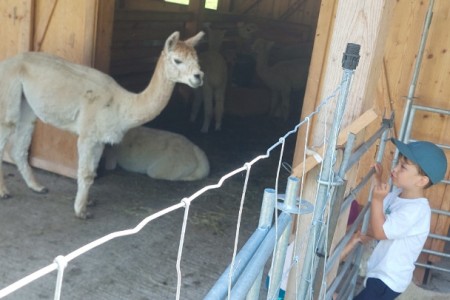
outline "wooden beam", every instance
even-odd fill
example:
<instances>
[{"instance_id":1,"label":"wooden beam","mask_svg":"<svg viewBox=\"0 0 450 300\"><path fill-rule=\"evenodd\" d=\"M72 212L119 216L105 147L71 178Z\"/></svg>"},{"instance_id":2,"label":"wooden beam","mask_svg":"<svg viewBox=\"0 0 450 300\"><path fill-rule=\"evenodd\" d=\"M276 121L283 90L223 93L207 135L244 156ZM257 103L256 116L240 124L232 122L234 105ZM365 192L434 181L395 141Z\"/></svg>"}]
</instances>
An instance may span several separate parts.
<instances>
[{"instance_id":1,"label":"wooden beam","mask_svg":"<svg viewBox=\"0 0 450 300\"><path fill-rule=\"evenodd\" d=\"M305 0L298 0L292 4L288 6L284 13L279 17L279 20L285 20L287 19L301 8L307 1Z\"/></svg>"},{"instance_id":2,"label":"wooden beam","mask_svg":"<svg viewBox=\"0 0 450 300\"><path fill-rule=\"evenodd\" d=\"M363 111L373 106L376 89L376 83L380 75L385 42L393 8L397 2L388 0L370 1L349 0L345 1L331 0L323 0L321 6L327 10L321 10L320 14L325 13L326 17L322 19L319 14L319 25L325 28L317 28L317 32L324 32L329 34L325 37L320 37L322 43L329 46L326 53L315 47L313 51L318 51L315 64L311 64L310 71L318 66L316 82L308 81L307 91L315 88L310 85L318 85L317 93L312 93L310 98L304 98L315 100L314 105L304 112L306 117L317 106L321 100L332 93L339 84L342 77L342 69L341 62L347 43L361 44L361 59L355 73L349 94L344 115L340 127L346 127L361 115ZM334 104L328 109L322 110L312 122L310 139L313 146L321 146L324 139L324 123L329 127L333 119ZM315 205L317 171L308 173L305 179L302 196ZM309 235L310 226L313 216L307 215L300 217L296 240L300 241ZM295 293L297 284L296 280L300 275L293 270L290 275L286 299L296 299ZM296 150L296 160L293 165L295 170L300 163L299 158L303 158L297 152L303 153L305 136L298 135L298 140ZM302 270L306 247L296 247L300 250L293 255L299 256L299 264L296 269ZM332 13L336 6L336 14ZM323 56L323 62L319 59ZM313 52L313 57L317 54Z\"/></svg>"}]
</instances>

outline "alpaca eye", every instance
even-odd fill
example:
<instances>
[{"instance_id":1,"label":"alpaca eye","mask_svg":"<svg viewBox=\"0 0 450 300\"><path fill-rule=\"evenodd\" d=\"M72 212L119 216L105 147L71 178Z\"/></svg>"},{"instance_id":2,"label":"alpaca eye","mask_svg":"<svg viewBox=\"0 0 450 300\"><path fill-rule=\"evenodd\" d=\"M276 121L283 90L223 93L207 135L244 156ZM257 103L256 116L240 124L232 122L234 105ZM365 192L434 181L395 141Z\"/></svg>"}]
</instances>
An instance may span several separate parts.
<instances>
[{"instance_id":1,"label":"alpaca eye","mask_svg":"<svg viewBox=\"0 0 450 300\"><path fill-rule=\"evenodd\" d=\"M179 65L180 63L181 65L182 61L178 59L174 59L175 64Z\"/></svg>"}]
</instances>

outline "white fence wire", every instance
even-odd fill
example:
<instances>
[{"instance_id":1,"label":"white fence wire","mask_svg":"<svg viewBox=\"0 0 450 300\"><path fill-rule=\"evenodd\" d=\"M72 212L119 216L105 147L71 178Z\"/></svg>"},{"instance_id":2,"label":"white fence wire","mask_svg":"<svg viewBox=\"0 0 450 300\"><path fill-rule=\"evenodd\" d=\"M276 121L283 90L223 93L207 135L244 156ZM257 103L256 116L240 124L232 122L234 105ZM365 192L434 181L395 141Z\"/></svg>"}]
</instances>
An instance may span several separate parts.
<instances>
[{"instance_id":1,"label":"white fence wire","mask_svg":"<svg viewBox=\"0 0 450 300\"><path fill-rule=\"evenodd\" d=\"M0 290L0 299L7 296L38 279L57 270L57 277L56 281L54 299L60 300L63 281L64 270L71 261L81 256L87 252L117 238L128 236L136 234L151 222L163 216L179 209L184 208L184 215L176 264L177 277L176 300L180 299L182 277L181 270L181 261L186 230L187 223L189 215L189 209L191 202L201 195L210 190L220 188L226 180L242 172L246 171L246 176L242 194L235 236L233 255L231 264L233 266L237 251L238 245L239 233L245 197L247 189L248 180L252 166L261 160L269 158L273 150L281 146L280 156L275 183L275 190L278 194L278 185L280 169L283 164L283 158L285 142L288 137L298 132L299 128L306 124L308 125L307 132L309 132L309 126L311 118L320 112L323 107L328 104L339 93L341 86L338 86L334 91L319 104L317 108L291 130L289 131L267 150L265 154L257 156L252 160L246 163L241 167L232 171L225 175L215 184L206 186L196 192L190 196L182 199L180 202L157 212L145 218L133 228L125 230L113 232L89 243L73 251L66 255L58 255L52 263L28 275L6 287ZM308 134L306 134L305 141L305 153L307 152L306 143ZM231 280L228 288L231 289Z\"/></svg>"}]
</instances>

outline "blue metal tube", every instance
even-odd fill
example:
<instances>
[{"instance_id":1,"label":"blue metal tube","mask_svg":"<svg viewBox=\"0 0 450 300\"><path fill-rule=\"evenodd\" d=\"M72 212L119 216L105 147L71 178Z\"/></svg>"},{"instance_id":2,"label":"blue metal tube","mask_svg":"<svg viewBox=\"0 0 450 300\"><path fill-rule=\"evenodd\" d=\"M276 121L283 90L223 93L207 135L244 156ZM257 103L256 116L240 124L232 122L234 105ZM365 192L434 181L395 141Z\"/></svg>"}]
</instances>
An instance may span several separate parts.
<instances>
[{"instance_id":1,"label":"blue metal tube","mask_svg":"<svg viewBox=\"0 0 450 300\"><path fill-rule=\"evenodd\" d=\"M252 235L236 256L235 263L235 269L233 273L232 280L232 284L234 284L244 269L248 262L254 254L258 247L264 239L269 231L268 229L260 229L258 228ZM229 278L230 266L227 267L227 268L215 284L204 298L206 300L212 300L225 299L228 292L228 282Z\"/></svg>"},{"instance_id":2,"label":"blue metal tube","mask_svg":"<svg viewBox=\"0 0 450 300\"><path fill-rule=\"evenodd\" d=\"M289 214L285 213L281 213L278 219L278 236L276 236L275 227L272 227L268 234L266 236L258 249L251 260L247 265L240 277L240 280L236 282L231 292L230 299L237 300L245 299L245 298L253 284L255 280L260 273L271 254L272 256L273 248L275 243L275 239L278 239L281 234L284 230L290 223L292 218ZM216 300L221 298L215 298Z\"/></svg>"},{"instance_id":3,"label":"blue metal tube","mask_svg":"<svg viewBox=\"0 0 450 300\"><path fill-rule=\"evenodd\" d=\"M278 298L274 295L278 295L282 278L284 266L286 259L286 254L289 240L289 236L291 231L289 225L283 232L276 246L275 253L274 252L273 263L270 278L268 293L268 299ZM300 181L297 177L289 176L286 190L285 207L288 211L294 209L296 204L296 200L299 190L300 185Z\"/></svg>"},{"instance_id":4,"label":"blue metal tube","mask_svg":"<svg viewBox=\"0 0 450 300\"><path fill-rule=\"evenodd\" d=\"M263 202L262 204L258 227L261 228L270 228L275 210L275 203L277 202L276 195L276 191L273 189L265 189L264 194ZM254 282L250 290L247 295L246 300L258 300L263 276L263 270L261 270Z\"/></svg>"},{"instance_id":5,"label":"blue metal tube","mask_svg":"<svg viewBox=\"0 0 450 300\"><path fill-rule=\"evenodd\" d=\"M234 285L237 280L269 231L272 221L275 203L275 190L271 189L265 189L263 199L258 229L254 232L236 256L235 261L235 266L232 278L232 285ZM227 268L207 294L204 299L211 300L225 299L228 293L228 287L230 267L229 265Z\"/></svg>"}]
</instances>

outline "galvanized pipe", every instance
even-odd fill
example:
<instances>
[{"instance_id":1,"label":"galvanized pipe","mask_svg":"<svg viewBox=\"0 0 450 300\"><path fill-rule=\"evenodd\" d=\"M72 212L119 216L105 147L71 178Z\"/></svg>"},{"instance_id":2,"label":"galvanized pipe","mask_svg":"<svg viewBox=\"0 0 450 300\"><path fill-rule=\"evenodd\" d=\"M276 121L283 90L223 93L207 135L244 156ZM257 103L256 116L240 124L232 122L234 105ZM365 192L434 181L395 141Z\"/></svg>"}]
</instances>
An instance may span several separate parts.
<instances>
[{"instance_id":1,"label":"galvanized pipe","mask_svg":"<svg viewBox=\"0 0 450 300\"><path fill-rule=\"evenodd\" d=\"M265 228L269 229L272 224L272 221L275 210L275 204L277 200L276 197L276 191L273 189L267 189L267 187L264 191L264 195L260 215L258 227L262 229ZM255 300L259 299L260 287L262 282L263 270L261 270L254 282L245 300Z\"/></svg>"},{"instance_id":2,"label":"galvanized pipe","mask_svg":"<svg viewBox=\"0 0 450 300\"><path fill-rule=\"evenodd\" d=\"M282 278L284 265L286 260L286 253L288 245L290 232L291 232L289 225L283 232L277 244L274 252L273 263L270 278L268 293L268 299L274 299L276 294L278 295ZM290 211L294 209L296 205L296 201L299 190L300 185L300 181L297 177L289 176L286 191L286 195L284 203L284 206L287 211Z\"/></svg>"},{"instance_id":3,"label":"galvanized pipe","mask_svg":"<svg viewBox=\"0 0 450 300\"><path fill-rule=\"evenodd\" d=\"M236 283L232 289L230 299L237 300L245 299L245 298L257 277L268 259L273 252L273 248L275 244L275 240L279 238L282 232L287 228L291 221L291 215L282 212L278 218L278 236L276 235L276 231L274 225L270 230L255 253ZM215 298L216 300L221 298Z\"/></svg>"},{"instance_id":4,"label":"galvanized pipe","mask_svg":"<svg viewBox=\"0 0 450 300\"><path fill-rule=\"evenodd\" d=\"M348 171L354 164L360 160L360 159L368 150L380 137L386 129L391 128L391 126L393 121L392 119L390 120L383 120L382 125L377 131L376 133L372 135L369 139L354 152L347 166L346 171Z\"/></svg>"},{"instance_id":5,"label":"galvanized pipe","mask_svg":"<svg viewBox=\"0 0 450 300\"><path fill-rule=\"evenodd\" d=\"M383 133L381 138L380 140L380 144L378 149L376 158L376 162L381 163L383 158L386 146L387 141L388 141L387 137L389 132L387 128ZM368 199L367 205L366 205L368 209L367 212L362 212L359 214L363 214L364 218L361 231L364 235L365 234L367 233L370 217L370 207L372 199L372 191L371 189ZM358 249L355 260L355 265L360 265L362 254L362 249ZM354 289L356 285L357 275L356 277L356 273L352 278L351 283L352 288L354 293ZM370 174L374 174L374 170L372 168L369 172Z\"/></svg>"},{"instance_id":6,"label":"galvanized pipe","mask_svg":"<svg viewBox=\"0 0 450 300\"><path fill-rule=\"evenodd\" d=\"M425 253L437 256L448 258L450 258L450 254L445 253L441 252L428 249L423 249L422 252Z\"/></svg>"},{"instance_id":7,"label":"galvanized pipe","mask_svg":"<svg viewBox=\"0 0 450 300\"><path fill-rule=\"evenodd\" d=\"M258 228L251 236L236 256L235 268L233 271L232 280L231 284L234 285L242 273L248 263L266 236L272 223L273 214L275 205L275 189L265 189L262 204ZM230 265L227 268L207 294L204 299L207 300L214 300L223 299L227 296L229 279Z\"/></svg>"},{"instance_id":8,"label":"galvanized pipe","mask_svg":"<svg viewBox=\"0 0 450 300\"><path fill-rule=\"evenodd\" d=\"M336 290L343 281L345 274L348 277L347 271L353 266L353 262L355 258L355 251L352 251L348 256L344 263L339 270L339 272L336 277L331 284L325 296L325 300L332 299L333 299L333 295ZM351 281L349 277L344 283L344 284L349 282L347 281ZM352 272L356 272L355 268L349 271ZM351 276L354 273L350 273ZM343 294L339 294L340 297Z\"/></svg>"},{"instance_id":9,"label":"galvanized pipe","mask_svg":"<svg viewBox=\"0 0 450 300\"><path fill-rule=\"evenodd\" d=\"M334 231L336 226L338 215L335 214L334 211L340 209L341 204L336 203L338 193L342 198L345 191L346 185L341 185L337 187L332 186L330 194L331 194L330 200L330 212L328 212L330 215L330 223L328 224L323 223L321 227L319 239L317 248L316 253L321 256L325 256L325 226L333 226L332 231ZM356 139L356 135L352 133L349 133L340 168L337 177L335 178L335 182L344 178L347 168L352 152L354 143ZM340 191L340 189L344 189Z\"/></svg>"},{"instance_id":10,"label":"galvanized pipe","mask_svg":"<svg viewBox=\"0 0 450 300\"><path fill-rule=\"evenodd\" d=\"M439 271L446 272L450 273L450 269L439 267L433 265L420 263L416 262L415 265L419 267L422 267L427 269L431 269Z\"/></svg>"},{"instance_id":11,"label":"galvanized pipe","mask_svg":"<svg viewBox=\"0 0 450 300\"><path fill-rule=\"evenodd\" d=\"M319 235L320 231L320 226L318 226L323 217L322 212L327 202L327 195L331 184L320 184L320 182L329 182L332 171L332 167L338 133L340 126L353 74L358 63L360 46L353 44L348 44L343 60L343 77L341 83L341 88L331 130L322 165L322 170L319 183L319 189L310 232L305 257L302 273L298 282L297 282L299 294L297 295L298 299L306 299L311 286L312 280L315 276L317 268L315 251L316 245L316 239ZM352 59L354 63L350 64L347 59Z\"/></svg>"},{"instance_id":12,"label":"galvanized pipe","mask_svg":"<svg viewBox=\"0 0 450 300\"><path fill-rule=\"evenodd\" d=\"M429 238L439 239L441 240L445 240L446 242L450 242L450 238L446 236L434 234L429 234Z\"/></svg>"}]
</instances>

